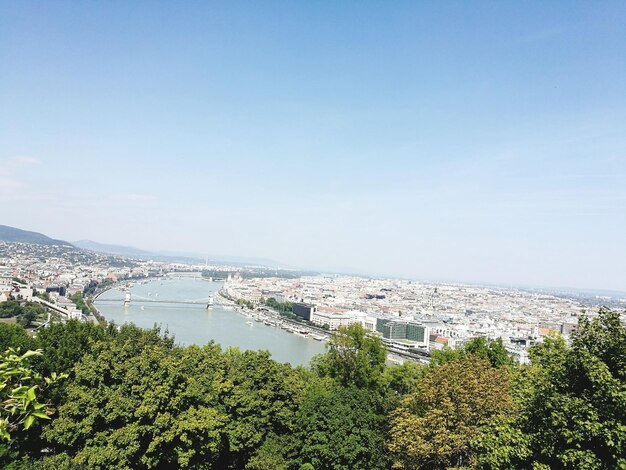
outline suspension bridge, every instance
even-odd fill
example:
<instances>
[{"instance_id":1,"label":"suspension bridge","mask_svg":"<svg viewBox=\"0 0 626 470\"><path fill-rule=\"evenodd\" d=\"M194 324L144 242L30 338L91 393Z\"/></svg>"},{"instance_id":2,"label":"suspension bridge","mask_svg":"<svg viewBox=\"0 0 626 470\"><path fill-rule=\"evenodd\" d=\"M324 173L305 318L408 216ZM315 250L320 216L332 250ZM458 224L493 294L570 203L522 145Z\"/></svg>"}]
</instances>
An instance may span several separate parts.
<instances>
[{"instance_id":1,"label":"suspension bridge","mask_svg":"<svg viewBox=\"0 0 626 470\"><path fill-rule=\"evenodd\" d=\"M196 305L205 305L207 308L213 305L213 297L209 296L197 299L179 300L181 299L158 299L154 297L146 297L134 294L132 297L132 301L141 304L147 303L160 304L173 304ZM107 299L100 298L96 301L104 303L123 303L125 306L131 304L131 296L128 292L124 298L105 298Z\"/></svg>"}]
</instances>

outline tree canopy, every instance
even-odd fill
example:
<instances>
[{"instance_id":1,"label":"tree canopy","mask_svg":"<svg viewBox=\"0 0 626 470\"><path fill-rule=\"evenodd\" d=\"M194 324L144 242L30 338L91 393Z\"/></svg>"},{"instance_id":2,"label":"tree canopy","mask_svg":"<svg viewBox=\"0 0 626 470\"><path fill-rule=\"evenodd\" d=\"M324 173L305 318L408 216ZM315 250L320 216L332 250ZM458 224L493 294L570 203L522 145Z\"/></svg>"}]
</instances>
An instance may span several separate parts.
<instances>
[{"instance_id":1,"label":"tree canopy","mask_svg":"<svg viewBox=\"0 0 626 470\"><path fill-rule=\"evenodd\" d=\"M0 323L0 344L4 351L1 370L8 371L2 388L4 429L11 439L0 443L0 466L16 469L125 468L129 469L172 468L271 470L467 468L502 469L519 468L626 469L626 331L618 313L602 309L594 319L582 318L569 344L557 335L530 349L531 365L514 365L500 340L472 339L461 348L437 351L428 367L412 362L387 366L385 348L380 338L356 324L333 333L326 353L316 358L309 369L275 362L268 352L225 349L211 342L204 346L180 346L158 328L142 329L129 324L120 327L70 321L38 330L32 337L18 324ZM9 347L43 351L24 355Z\"/></svg>"},{"instance_id":2,"label":"tree canopy","mask_svg":"<svg viewBox=\"0 0 626 470\"><path fill-rule=\"evenodd\" d=\"M505 416L514 411L515 407L510 392L510 383L508 371L491 367L488 361L478 356L468 355L459 360L450 362L429 371L419 383L416 391L408 395L392 414L390 450L394 455L396 467L408 469L419 468L444 469L453 466L465 466L471 462L472 453L471 442L478 435L480 428L494 419Z\"/></svg>"},{"instance_id":3,"label":"tree canopy","mask_svg":"<svg viewBox=\"0 0 626 470\"><path fill-rule=\"evenodd\" d=\"M487 468L504 468L542 465L546 468L570 468L609 469L626 468L626 330L617 312L601 309L596 319L590 320L586 317L582 317L569 347L561 337L551 337L531 350L532 365L520 371L515 390L520 412L517 416L493 425L477 443L482 451L481 464Z\"/></svg>"},{"instance_id":4,"label":"tree canopy","mask_svg":"<svg viewBox=\"0 0 626 470\"><path fill-rule=\"evenodd\" d=\"M375 388L380 385L386 361L386 349L379 338L367 333L361 325L356 323L345 327L340 327L330 340L328 346L328 352L317 360L314 366L320 375L334 378L342 385L369 388Z\"/></svg>"}]
</instances>

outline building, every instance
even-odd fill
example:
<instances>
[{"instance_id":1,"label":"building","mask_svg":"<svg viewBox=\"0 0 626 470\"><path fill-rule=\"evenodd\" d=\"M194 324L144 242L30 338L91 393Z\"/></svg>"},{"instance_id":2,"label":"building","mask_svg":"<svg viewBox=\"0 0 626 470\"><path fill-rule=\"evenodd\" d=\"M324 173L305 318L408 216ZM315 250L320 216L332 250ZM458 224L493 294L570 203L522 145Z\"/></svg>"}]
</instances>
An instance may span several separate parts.
<instances>
[{"instance_id":1,"label":"building","mask_svg":"<svg viewBox=\"0 0 626 470\"><path fill-rule=\"evenodd\" d=\"M61 285L59 286L50 286L45 288L46 293L56 292L61 296L66 296L67 289L66 286Z\"/></svg>"},{"instance_id":2,"label":"building","mask_svg":"<svg viewBox=\"0 0 626 470\"><path fill-rule=\"evenodd\" d=\"M340 327L349 325L353 323L361 321L352 314L347 313L343 313L321 312L317 311L312 314L310 322L322 327L327 326L329 330L335 330Z\"/></svg>"},{"instance_id":3,"label":"building","mask_svg":"<svg viewBox=\"0 0 626 470\"><path fill-rule=\"evenodd\" d=\"M380 323L380 330L383 334L383 338L391 340L400 340L409 341L417 344L418 345L428 346L430 338L430 330L428 327L412 322L391 320L382 320Z\"/></svg>"},{"instance_id":4,"label":"building","mask_svg":"<svg viewBox=\"0 0 626 470\"><path fill-rule=\"evenodd\" d=\"M418 343L422 343L427 344L429 337L429 331L428 327L427 327L413 323L407 323L406 332L406 339L410 341L414 341Z\"/></svg>"},{"instance_id":5,"label":"building","mask_svg":"<svg viewBox=\"0 0 626 470\"><path fill-rule=\"evenodd\" d=\"M292 307L292 312L299 317L305 320L309 321L313 321L312 319L313 315L317 312L317 308L312 304L300 303L295 303Z\"/></svg>"},{"instance_id":6,"label":"building","mask_svg":"<svg viewBox=\"0 0 626 470\"><path fill-rule=\"evenodd\" d=\"M435 333L429 335L430 344L429 342L429 348L433 350L440 350L444 348L444 347L448 347L452 348L456 347L456 342L454 338L441 336Z\"/></svg>"},{"instance_id":7,"label":"building","mask_svg":"<svg viewBox=\"0 0 626 470\"><path fill-rule=\"evenodd\" d=\"M377 318L369 316L365 316L361 318L361 323L363 327L366 331L370 331L372 332L376 331Z\"/></svg>"},{"instance_id":8,"label":"building","mask_svg":"<svg viewBox=\"0 0 626 470\"><path fill-rule=\"evenodd\" d=\"M376 319L376 331L380 332L378 333L383 333L384 331L384 326L392 321L391 319L377 318Z\"/></svg>"},{"instance_id":9,"label":"building","mask_svg":"<svg viewBox=\"0 0 626 470\"><path fill-rule=\"evenodd\" d=\"M274 297L277 302L281 303L285 303L289 301L289 300L286 295L281 292L279 293L275 293L271 296Z\"/></svg>"},{"instance_id":10,"label":"building","mask_svg":"<svg viewBox=\"0 0 626 470\"><path fill-rule=\"evenodd\" d=\"M407 324L403 322L398 322L390 321L385 324L382 329L383 335L384 338L394 340L401 340L406 339L406 330Z\"/></svg>"},{"instance_id":11,"label":"building","mask_svg":"<svg viewBox=\"0 0 626 470\"><path fill-rule=\"evenodd\" d=\"M12 277L12 269L8 266L0 266L0 284L5 285L11 285Z\"/></svg>"}]
</instances>

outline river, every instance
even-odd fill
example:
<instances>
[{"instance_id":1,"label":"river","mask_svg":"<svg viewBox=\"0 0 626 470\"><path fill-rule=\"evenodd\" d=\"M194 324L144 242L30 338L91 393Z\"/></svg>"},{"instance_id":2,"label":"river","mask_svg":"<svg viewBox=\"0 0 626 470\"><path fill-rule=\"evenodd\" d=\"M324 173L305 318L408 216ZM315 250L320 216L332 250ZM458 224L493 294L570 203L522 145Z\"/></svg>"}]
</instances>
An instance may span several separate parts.
<instances>
[{"instance_id":1,"label":"river","mask_svg":"<svg viewBox=\"0 0 626 470\"><path fill-rule=\"evenodd\" d=\"M235 346L243 350L268 350L274 359L281 362L288 362L294 365L308 365L312 357L325 351L324 343L290 333L276 327L267 326L260 322L253 322L252 327L246 322L251 320L235 310L229 310L216 304L208 311L203 304L193 305L183 304L154 303L146 300L198 301L212 295L217 299L217 291L223 286L222 282L210 282L200 279L156 279L143 284L137 283L130 288L131 304L124 308L122 300L126 293L117 288L105 292L96 300L95 305L105 318L118 324L133 323L139 327L150 328L157 324L174 336L177 343L184 345L194 344L202 345L212 340L224 347Z\"/></svg>"}]
</instances>

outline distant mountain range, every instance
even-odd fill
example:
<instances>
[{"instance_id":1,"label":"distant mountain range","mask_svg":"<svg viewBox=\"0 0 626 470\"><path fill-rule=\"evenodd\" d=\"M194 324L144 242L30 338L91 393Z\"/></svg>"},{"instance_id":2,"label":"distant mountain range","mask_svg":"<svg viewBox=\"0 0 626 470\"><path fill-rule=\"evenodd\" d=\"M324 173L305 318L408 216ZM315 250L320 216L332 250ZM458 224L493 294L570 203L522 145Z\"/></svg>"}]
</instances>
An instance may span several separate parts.
<instances>
[{"instance_id":1,"label":"distant mountain range","mask_svg":"<svg viewBox=\"0 0 626 470\"><path fill-rule=\"evenodd\" d=\"M73 242L73 245L79 248L109 254L138 258L149 257L154 256L154 254L150 252L133 247L109 244L105 244L89 240L80 240Z\"/></svg>"},{"instance_id":2,"label":"distant mountain range","mask_svg":"<svg viewBox=\"0 0 626 470\"><path fill-rule=\"evenodd\" d=\"M62 240L53 239L43 234L36 232L28 231L4 225L0 225L0 240L11 242L26 243L44 245L50 246L53 245L72 247L74 246L70 243Z\"/></svg>"},{"instance_id":3,"label":"distant mountain range","mask_svg":"<svg viewBox=\"0 0 626 470\"><path fill-rule=\"evenodd\" d=\"M198 264L208 259L205 255L194 253L160 252L152 252L128 246L99 243L91 240L81 240L70 243L62 240L53 239L41 233L24 230L0 224L0 240L11 242L16 242L46 245L58 245L88 250L101 253L132 258L169 262L176 262ZM277 267L281 264L268 259L233 256L208 255L209 262L239 266L256 265L270 267ZM282 268L290 268L284 264Z\"/></svg>"},{"instance_id":4,"label":"distant mountain range","mask_svg":"<svg viewBox=\"0 0 626 470\"><path fill-rule=\"evenodd\" d=\"M206 256L198 253L176 252L164 251L152 252L128 246L99 243L91 240L80 240L72 243L77 247L84 249L108 254L141 259L150 259L160 261L189 263L196 264L204 262L206 260L210 263L230 264L236 266L257 265L271 267L276 267L280 264L272 260L259 258L251 258L234 256L212 255Z\"/></svg>"}]
</instances>

